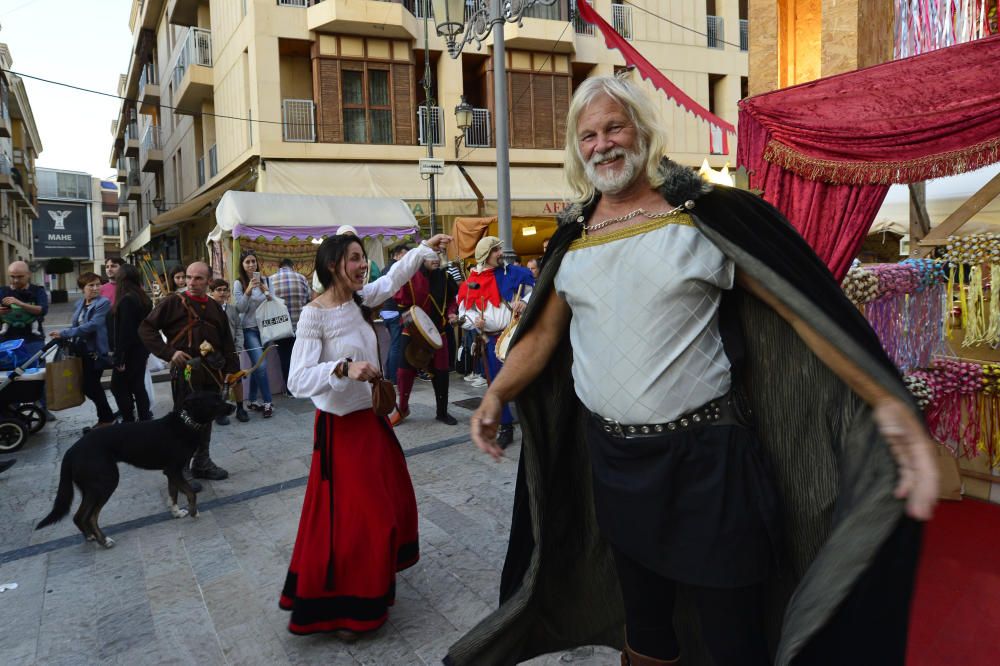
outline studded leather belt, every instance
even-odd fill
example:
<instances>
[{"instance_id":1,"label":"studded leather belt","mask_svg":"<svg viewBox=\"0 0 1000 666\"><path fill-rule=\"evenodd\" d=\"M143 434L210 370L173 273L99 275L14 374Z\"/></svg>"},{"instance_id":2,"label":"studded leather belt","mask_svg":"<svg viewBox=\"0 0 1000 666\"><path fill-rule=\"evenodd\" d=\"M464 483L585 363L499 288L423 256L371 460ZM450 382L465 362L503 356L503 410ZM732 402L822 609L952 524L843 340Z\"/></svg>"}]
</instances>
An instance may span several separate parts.
<instances>
[{"instance_id":1,"label":"studded leather belt","mask_svg":"<svg viewBox=\"0 0 1000 666\"><path fill-rule=\"evenodd\" d=\"M726 394L709 402L704 405L669 422L650 424L623 424L592 412L591 417L602 431L616 438L648 438L710 425L748 425L750 411L740 393L734 390Z\"/></svg>"}]
</instances>

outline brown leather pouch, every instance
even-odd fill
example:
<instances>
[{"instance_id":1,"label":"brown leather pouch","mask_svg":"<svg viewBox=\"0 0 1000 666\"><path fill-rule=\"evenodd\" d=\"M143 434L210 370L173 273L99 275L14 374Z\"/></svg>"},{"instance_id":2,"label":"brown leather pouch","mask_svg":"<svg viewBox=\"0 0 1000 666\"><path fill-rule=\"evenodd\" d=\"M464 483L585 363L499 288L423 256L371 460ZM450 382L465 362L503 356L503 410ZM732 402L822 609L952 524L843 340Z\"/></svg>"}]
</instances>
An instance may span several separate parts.
<instances>
[{"instance_id":1,"label":"brown leather pouch","mask_svg":"<svg viewBox=\"0 0 1000 666\"><path fill-rule=\"evenodd\" d=\"M394 410L396 403L396 395L395 388L392 383L383 379L374 379L370 381L372 389L372 399L373 411L379 416L387 416Z\"/></svg>"}]
</instances>

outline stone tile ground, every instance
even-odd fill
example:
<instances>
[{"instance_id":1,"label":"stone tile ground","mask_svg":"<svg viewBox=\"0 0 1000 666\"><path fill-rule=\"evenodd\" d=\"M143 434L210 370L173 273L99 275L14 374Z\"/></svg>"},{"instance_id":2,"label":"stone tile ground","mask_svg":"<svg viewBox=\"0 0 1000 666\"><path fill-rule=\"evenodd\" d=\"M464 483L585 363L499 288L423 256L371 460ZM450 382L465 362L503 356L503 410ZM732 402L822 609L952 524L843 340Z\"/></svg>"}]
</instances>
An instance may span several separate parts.
<instances>
[{"instance_id":1,"label":"stone tile ground","mask_svg":"<svg viewBox=\"0 0 1000 666\"><path fill-rule=\"evenodd\" d=\"M69 519L38 532L33 527L52 507L62 454L95 417L90 403L62 413L17 454L18 464L0 477L0 583L17 582L18 589L0 594L0 665L28 664L343 664L438 664L452 642L494 608L507 538L518 447L511 447L508 458L495 464L468 443L468 409L451 407L460 424L452 428L434 421L431 385L416 382L411 418L398 429L415 487L420 514L422 561L398 577L396 602L387 625L371 637L348 646L328 636L298 637L286 631L287 614L277 608L277 599L293 546L311 452L311 402L278 397L274 418L216 428L212 455L232 473L227 481L207 483L198 503L204 508L198 519L171 519L165 509L165 485L162 475L121 465L121 484L100 518L118 544L108 551L84 542ZM531 664L615 664L618 656L604 647L541 657ZM451 401L472 398L482 393L453 376ZM168 410L168 385L157 384L156 414Z\"/></svg>"}]
</instances>

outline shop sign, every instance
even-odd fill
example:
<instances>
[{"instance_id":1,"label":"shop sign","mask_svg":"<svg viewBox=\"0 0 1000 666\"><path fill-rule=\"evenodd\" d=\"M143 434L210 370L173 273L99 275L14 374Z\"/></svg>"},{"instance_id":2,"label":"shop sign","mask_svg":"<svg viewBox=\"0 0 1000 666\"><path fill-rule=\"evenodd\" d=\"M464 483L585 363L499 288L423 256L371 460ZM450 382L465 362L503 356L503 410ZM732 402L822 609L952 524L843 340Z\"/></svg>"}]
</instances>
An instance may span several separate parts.
<instances>
[{"instance_id":1,"label":"shop sign","mask_svg":"<svg viewBox=\"0 0 1000 666\"><path fill-rule=\"evenodd\" d=\"M39 202L38 207L39 217L33 222L34 248L34 256L40 258L66 257L76 259L91 259L90 251L91 247L89 224L88 206L63 202Z\"/></svg>"},{"instance_id":2,"label":"shop sign","mask_svg":"<svg viewBox=\"0 0 1000 666\"><path fill-rule=\"evenodd\" d=\"M543 209L543 214L550 215L556 215L565 209L570 206L569 202L561 201L555 201L551 202L545 202Z\"/></svg>"}]
</instances>

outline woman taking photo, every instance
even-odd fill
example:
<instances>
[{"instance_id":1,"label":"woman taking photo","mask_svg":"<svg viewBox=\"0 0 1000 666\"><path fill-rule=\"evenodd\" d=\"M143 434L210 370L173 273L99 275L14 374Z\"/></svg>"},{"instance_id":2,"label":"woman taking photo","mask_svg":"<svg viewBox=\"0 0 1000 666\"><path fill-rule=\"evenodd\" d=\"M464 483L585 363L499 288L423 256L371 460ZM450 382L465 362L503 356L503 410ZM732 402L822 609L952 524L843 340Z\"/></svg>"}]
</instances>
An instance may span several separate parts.
<instances>
[{"instance_id":1,"label":"woman taking photo","mask_svg":"<svg viewBox=\"0 0 1000 666\"><path fill-rule=\"evenodd\" d=\"M138 336L139 323L152 311L152 302L143 289L139 270L131 264L121 264L118 268L115 286L115 301L111 309L109 331L114 367L112 372L111 387L123 422L152 419L149 396L145 386L145 372L149 353Z\"/></svg>"},{"instance_id":2,"label":"woman taking photo","mask_svg":"<svg viewBox=\"0 0 1000 666\"><path fill-rule=\"evenodd\" d=\"M380 627L387 619L387 607L393 603L395 573L414 564L418 558L416 499L401 448L387 420L373 412L371 379L381 377L378 346L369 308L385 301L412 277L419 267L450 241L450 236L437 235L408 253L382 277L365 285L368 260L358 237L344 235L327 238L318 249L315 268L324 292L302 310L293 349L288 386L295 397L310 397L316 406L313 457L295 546L279 605L292 613L288 630L297 634L335 631L344 641Z\"/></svg>"},{"instance_id":3,"label":"woman taking photo","mask_svg":"<svg viewBox=\"0 0 1000 666\"><path fill-rule=\"evenodd\" d=\"M93 272L85 272L78 277L78 285L83 292L83 298L77 302L71 322L71 327L57 332L50 333L51 337L70 341L71 351L82 358L82 386L84 394L93 402L97 410L98 421L92 428L99 428L114 424L114 417L101 383L102 372L111 366L106 319L110 309L110 301L100 296L102 284L101 278Z\"/></svg>"},{"instance_id":4,"label":"woman taking photo","mask_svg":"<svg viewBox=\"0 0 1000 666\"><path fill-rule=\"evenodd\" d=\"M263 352L259 330L256 318L256 310L266 300L271 300L271 296L267 279L262 276L256 255L249 251L244 253L239 267L240 279L234 281L233 290L236 297L236 308L242 319L244 349L250 358L251 366L256 365ZM267 363L265 359L250 376L249 409L262 412L264 418L270 418L273 412L272 397L267 375ZM258 395L264 402L258 402Z\"/></svg>"}]
</instances>

